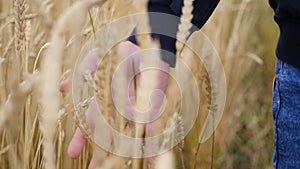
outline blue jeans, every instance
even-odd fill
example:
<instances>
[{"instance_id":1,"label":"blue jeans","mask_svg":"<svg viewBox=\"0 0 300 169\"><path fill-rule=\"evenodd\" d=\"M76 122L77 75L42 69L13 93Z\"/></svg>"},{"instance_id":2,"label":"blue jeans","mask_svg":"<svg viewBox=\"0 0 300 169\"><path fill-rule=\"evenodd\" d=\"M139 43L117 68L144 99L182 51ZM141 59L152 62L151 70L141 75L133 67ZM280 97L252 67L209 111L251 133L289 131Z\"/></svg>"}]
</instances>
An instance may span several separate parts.
<instances>
[{"instance_id":1,"label":"blue jeans","mask_svg":"<svg viewBox=\"0 0 300 169\"><path fill-rule=\"evenodd\" d=\"M278 60L276 67L276 75L274 80L273 93L273 106L272 104L274 123L274 148L273 163L275 169L300 169L300 70L282 61Z\"/></svg>"}]
</instances>

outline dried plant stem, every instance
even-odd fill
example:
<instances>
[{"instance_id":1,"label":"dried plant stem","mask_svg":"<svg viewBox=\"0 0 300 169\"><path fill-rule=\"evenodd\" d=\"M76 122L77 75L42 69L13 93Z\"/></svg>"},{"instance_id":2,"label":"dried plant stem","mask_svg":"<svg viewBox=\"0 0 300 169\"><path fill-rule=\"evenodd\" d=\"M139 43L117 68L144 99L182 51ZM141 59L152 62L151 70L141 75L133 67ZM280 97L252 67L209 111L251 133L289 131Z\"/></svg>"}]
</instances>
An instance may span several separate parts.
<instances>
[{"instance_id":1,"label":"dried plant stem","mask_svg":"<svg viewBox=\"0 0 300 169\"><path fill-rule=\"evenodd\" d=\"M27 97L30 93L32 90L35 81L34 77L28 76L26 81L23 81L20 85L17 81L17 79L14 80L12 87L11 92L4 106L2 108L1 106L0 115L0 130L2 130L5 123L10 117L16 115L22 108L25 103Z\"/></svg>"},{"instance_id":2,"label":"dried plant stem","mask_svg":"<svg viewBox=\"0 0 300 169\"><path fill-rule=\"evenodd\" d=\"M175 169L175 165L174 156L172 151L169 151L163 154L158 157L157 158L156 162L155 163L155 167L153 168L158 169Z\"/></svg>"},{"instance_id":3,"label":"dried plant stem","mask_svg":"<svg viewBox=\"0 0 300 169\"><path fill-rule=\"evenodd\" d=\"M111 57L111 70L112 74L110 74L115 76L110 78L113 79L117 79L112 85L114 93L114 96L112 97L123 98L127 98L127 94L126 90L128 88L123 86L127 86L129 83L126 76L124 76L124 74L126 75L130 72L127 72L127 66L122 66L118 67L118 71L116 73L116 68L119 62L120 64L122 60L121 56L122 54L118 52L114 52L116 53L112 56ZM128 134L130 133L125 131L126 126L126 122L125 118L121 115L120 116L120 112L115 112L115 120L114 124L116 128L120 132L124 134ZM119 99L120 103L118 103L118 110L115 111L120 111L123 113L125 113L126 109L126 99Z\"/></svg>"},{"instance_id":4,"label":"dried plant stem","mask_svg":"<svg viewBox=\"0 0 300 169\"><path fill-rule=\"evenodd\" d=\"M43 146L44 150L44 156L45 160L44 167L47 169L54 169L56 165L55 150L54 140L58 123L58 113L60 109L60 96L58 92L58 86L60 79L62 71L62 57L64 52L65 46L65 37L67 33L75 34L75 35L80 33L86 19L86 15L90 7L104 1L98 0L92 0L88 1L78 1L67 10L62 15L59 19L52 32L51 41L52 44L47 51L42 63L41 80L41 86L40 90L42 95L41 97L42 109L43 107L42 120L40 126L42 132L44 136ZM64 25L72 25L71 27L67 27ZM76 20L72 19L76 17Z\"/></svg>"},{"instance_id":5,"label":"dried plant stem","mask_svg":"<svg viewBox=\"0 0 300 169\"><path fill-rule=\"evenodd\" d=\"M239 32L239 30L241 27L242 20L245 13L245 10L250 1L243 1L240 6L235 20L233 24L234 25L232 31L233 33L228 42L227 49L226 49L224 66L227 71L228 69L228 72L231 72L233 67L232 64L235 62L230 61L234 55L231 54L236 52L234 51L240 44L239 40L240 38L240 34L234 32ZM233 73L229 73L230 76ZM231 79L229 76L227 79Z\"/></svg>"},{"instance_id":6,"label":"dried plant stem","mask_svg":"<svg viewBox=\"0 0 300 169\"><path fill-rule=\"evenodd\" d=\"M3 58L6 58L9 53L11 50L14 42L14 38L11 38L9 41L9 42L7 46L4 51Z\"/></svg>"},{"instance_id":7,"label":"dried plant stem","mask_svg":"<svg viewBox=\"0 0 300 169\"><path fill-rule=\"evenodd\" d=\"M0 32L9 25L11 24L15 24L16 22L15 18L10 19L7 23L6 21L6 23L1 25L0 28ZM29 20L33 19L37 17L37 14L29 14L25 15L24 21L25 19L26 21Z\"/></svg>"},{"instance_id":8,"label":"dried plant stem","mask_svg":"<svg viewBox=\"0 0 300 169\"><path fill-rule=\"evenodd\" d=\"M110 75L110 69L109 60L111 55L108 54L107 56L103 57L102 61L101 61L96 74L95 75L96 95L98 100L97 101L101 104L97 104L102 106L98 107L100 108L101 112L107 120L108 124L112 125L113 123L112 115L111 112L112 104L111 100L110 79L109 73Z\"/></svg>"},{"instance_id":9,"label":"dried plant stem","mask_svg":"<svg viewBox=\"0 0 300 169\"><path fill-rule=\"evenodd\" d=\"M28 67L29 65L29 45L31 37L31 21L29 20L26 21L25 36L25 54L24 58L25 56L24 69L25 71L24 72L28 73L29 71Z\"/></svg>"},{"instance_id":10,"label":"dried plant stem","mask_svg":"<svg viewBox=\"0 0 300 169\"><path fill-rule=\"evenodd\" d=\"M146 112L150 107L151 109L149 97L153 91L157 88L158 84L158 76L159 70L155 69L151 69L144 71L143 72L143 68L142 68L140 76L140 86L138 86L137 91L137 97L136 102L137 110L141 111L141 113ZM142 60L142 65L148 66L151 65L158 68L159 62L160 57L159 59L160 54L158 49L158 44L153 43L153 52L150 53L152 54L146 54L142 57L144 57ZM148 135L145 131L145 126L144 124L136 123L135 126L136 131L135 136L135 137L140 138L144 136L144 135ZM142 160L137 159L133 161L133 167L134 169L138 169L140 168L142 164Z\"/></svg>"},{"instance_id":11,"label":"dried plant stem","mask_svg":"<svg viewBox=\"0 0 300 169\"><path fill-rule=\"evenodd\" d=\"M87 121L87 119L84 113L83 112L79 107L76 111L75 109L75 113L77 117L78 123L78 125L83 133L84 133L87 139L89 140L93 138L93 133L89 126L89 125ZM81 106L82 105L78 106L81 107Z\"/></svg>"},{"instance_id":12,"label":"dried plant stem","mask_svg":"<svg viewBox=\"0 0 300 169\"><path fill-rule=\"evenodd\" d=\"M25 49L24 48L26 23L25 18L25 14L27 6L26 5L26 0L16 0L14 1L14 5L15 11L14 9L15 15L15 38L15 51L17 59L16 61L17 63L21 68L19 71L21 71L24 69L25 65L25 57L24 53Z\"/></svg>"},{"instance_id":13,"label":"dried plant stem","mask_svg":"<svg viewBox=\"0 0 300 169\"><path fill-rule=\"evenodd\" d=\"M6 59L0 57L0 104L1 104L6 100L6 96L5 81L4 76L5 72L3 66L4 66L4 62L6 62Z\"/></svg>"},{"instance_id":14,"label":"dried plant stem","mask_svg":"<svg viewBox=\"0 0 300 169\"><path fill-rule=\"evenodd\" d=\"M136 37L139 44L142 50L153 48L158 53L153 53L153 56L148 55L146 54L142 54L141 65L150 65L154 66L154 65L158 66L160 57L160 55L158 51L159 47L158 43L154 43L150 35L151 31L149 24L149 17L145 17L140 19L136 29L138 36ZM158 77L158 70L150 70L148 71L142 71L140 78L140 85L137 89L137 96L136 103L137 109L143 112L149 108L150 108L149 98L150 94L157 86L157 80L153 80ZM140 138L145 135L145 128L144 124L135 123L135 137ZM137 9L142 10L139 12L147 12L148 0L137 1ZM138 169L142 168L143 161L144 160L140 159L133 160L132 169Z\"/></svg>"},{"instance_id":15,"label":"dried plant stem","mask_svg":"<svg viewBox=\"0 0 300 169\"><path fill-rule=\"evenodd\" d=\"M46 30L50 30L52 27L53 23L53 19L51 15L51 10L53 6L52 0L39 0L39 3L41 7L38 9L40 9L39 13L41 14L42 22L44 25L46 29Z\"/></svg>"},{"instance_id":16,"label":"dried plant stem","mask_svg":"<svg viewBox=\"0 0 300 169\"><path fill-rule=\"evenodd\" d=\"M35 61L33 66L33 70L34 72L37 68L37 64L38 65L41 54L45 48L49 47L51 44L52 43L45 43L40 49L35 59Z\"/></svg>"},{"instance_id":17,"label":"dried plant stem","mask_svg":"<svg viewBox=\"0 0 300 169\"><path fill-rule=\"evenodd\" d=\"M193 4L194 0L184 0L184 5L182 9L182 14L180 20L181 21L178 28L179 28L177 33L176 50L176 55L177 57L181 57L180 54L183 48L188 36L189 36L190 32L190 28L192 27L192 23L191 22L193 18L193 13L192 15L193 8Z\"/></svg>"},{"instance_id":18,"label":"dried plant stem","mask_svg":"<svg viewBox=\"0 0 300 169\"><path fill-rule=\"evenodd\" d=\"M61 57L64 49L63 39L57 35L54 35L52 40L53 44L49 49L46 55L43 60L41 75L41 91L42 95L41 100L43 111L42 116L42 120L40 123L40 128L43 134L44 138L43 144L45 161L44 166L47 169L54 169L56 165L55 154L55 149L54 140L56 133L56 129L58 122L58 114L60 107L59 99L60 101L60 96L57 90L60 78L61 71L62 61ZM54 66L48 66L49 64Z\"/></svg>"},{"instance_id":19,"label":"dried plant stem","mask_svg":"<svg viewBox=\"0 0 300 169\"><path fill-rule=\"evenodd\" d=\"M138 35L136 37L139 44L142 50L143 49L147 49L151 47L152 45L152 39L150 33L151 33L151 29L149 25L149 17L142 17L144 18L140 18L136 28L137 32ZM147 12L148 4L148 0L141 0L137 2L137 9L141 10L138 12ZM140 35L138 34L141 33Z\"/></svg>"},{"instance_id":20,"label":"dried plant stem","mask_svg":"<svg viewBox=\"0 0 300 169\"><path fill-rule=\"evenodd\" d=\"M193 62L192 61L193 52L186 50L188 52L182 53L186 40L190 33L190 28L192 27L192 23L191 22L193 18L193 13L192 15L193 8L193 4L194 0L185 0L183 1L184 3L182 9L182 14L180 20L181 21L178 28L176 44L176 56L178 59L180 58L184 60L186 64L190 67L192 67ZM179 95L178 96L173 98L175 98L175 106L173 111L176 112L180 112L181 99ZM176 76L184 82L186 77L181 77L183 73L181 72L177 72L180 70L178 65L176 69L177 69ZM175 91L177 87L176 83L171 83L173 84L170 84L171 89ZM181 142L181 147L184 147L184 142ZM178 115L180 119L181 114L178 114Z\"/></svg>"}]
</instances>

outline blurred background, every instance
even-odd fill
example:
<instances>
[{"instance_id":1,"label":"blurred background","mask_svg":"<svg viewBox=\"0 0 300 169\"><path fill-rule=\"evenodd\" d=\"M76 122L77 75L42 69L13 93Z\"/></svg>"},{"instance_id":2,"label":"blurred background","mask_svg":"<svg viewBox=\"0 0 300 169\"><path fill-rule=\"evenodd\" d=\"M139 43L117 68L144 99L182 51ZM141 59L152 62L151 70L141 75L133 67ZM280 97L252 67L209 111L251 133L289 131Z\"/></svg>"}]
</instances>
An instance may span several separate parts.
<instances>
[{"instance_id":1,"label":"blurred background","mask_svg":"<svg viewBox=\"0 0 300 169\"><path fill-rule=\"evenodd\" d=\"M272 87L276 58L275 52L278 35L278 30L276 25L273 20L273 12L267 1L222 1L209 21L205 26L203 31L206 33L218 50L221 58L224 65L227 79L227 85L228 91L226 108L221 122L216 133L217 147L215 154L215 168L232 168L236 169L257 168L272 168L273 128L272 111L271 107L272 95Z\"/></svg>"}]
</instances>

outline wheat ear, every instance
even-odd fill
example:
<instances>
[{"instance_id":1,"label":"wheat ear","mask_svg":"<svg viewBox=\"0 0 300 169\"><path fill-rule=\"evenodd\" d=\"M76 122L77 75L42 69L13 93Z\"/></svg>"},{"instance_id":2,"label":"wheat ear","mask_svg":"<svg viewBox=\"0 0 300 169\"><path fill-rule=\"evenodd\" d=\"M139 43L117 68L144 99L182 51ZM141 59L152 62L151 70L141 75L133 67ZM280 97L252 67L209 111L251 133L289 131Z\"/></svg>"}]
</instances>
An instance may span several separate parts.
<instances>
[{"instance_id":1,"label":"wheat ear","mask_svg":"<svg viewBox=\"0 0 300 169\"><path fill-rule=\"evenodd\" d=\"M58 114L60 107L60 96L58 90L58 86L62 70L62 57L64 52L65 46L64 36L68 33L75 34L79 34L85 22L86 18L89 8L96 4L103 3L103 1L99 0L92 0L88 1L82 0L75 3L67 10L62 14L55 26L51 34L51 41L52 45L50 47L47 51L42 63L42 68L40 77L41 81L41 102L43 110L42 115L42 120L40 124L40 128L44 136L43 146L44 150L44 157L45 161L44 166L47 169L54 169L56 163L54 138L56 133L56 128L58 124ZM66 25L71 25L67 28Z\"/></svg>"},{"instance_id":2,"label":"wheat ear","mask_svg":"<svg viewBox=\"0 0 300 169\"><path fill-rule=\"evenodd\" d=\"M15 79L12 83L12 87L11 92L4 106L2 107L1 105L0 114L0 130L2 130L7 120L12 116L19 112L22 108L24 104L27 97L31 92L35 83L36 83L36 77L34 76L28 76L27 75L26 80L19 84L17 79Z\"/></svg>"},{"instance_id":3,"label":"wheat ear","mask_svg":"<svg viewBox=\"0 0 300 169\"><path fill-rule=\"evenodd\" d=\"M26 24L25 17L27 5L26 7L26 1L24 0L16 0L14 1L14 5L15 11L14 9L15 15L15 28L14 26L15 34L15 51L17 59L16 61L19 66L25 67L26 66L22 64L25 64L24 53L25 32ZM22 67L21 69L18 71L22 71ZM18 74L21 72L17 72Z\"/></svg>"},{"instance_id":4,"label":"wheat ear","mask_svg":"<svg viewBox=\"0 0 300 169\"><path fill-rule=\"evenodd\" d=\"M190 33L190 28L192 27L192 23L191 22L193 18L193 13L192 15L193 8L193 4L194 0L184 0L184 5L182 8L182 14L180 19L180 23L178 28L176 46L176 55L177 57L181 57L180 54L184 46L184 44L186 41L186 40Z\"/></svg>"},{"instance_id":5,"label":"wheat ear","mask_svg":"<svg viewBox=\"0 0 300 169\"><path fill-rule=\"evenodd\" d=\"M151 66L158 67L160 58L159 43L152 41L151 34L150 36L151 30L149 24L149 17L145 16L139 20L136 30L138 35L136 37L139 44L142 50L150 49L154 51L142 53L141 65L146 67ZM158 70L151 70L145 71L141 70L140 79L140 85L137 89L136 105L139 110L144 111L151 107L150 106L149 97L152 91L156 88L158 84L157 80L158 74ZM135 125L136 132L134 137L141 138L145 133L145 125L137 123ZM137 2L137 9L141 10L138 12L142 12L147 13L148 0L144 0ZM142 167L143 161L140 159L133 160L132 169L139 169Z\"/></svg>"}]
</instances>

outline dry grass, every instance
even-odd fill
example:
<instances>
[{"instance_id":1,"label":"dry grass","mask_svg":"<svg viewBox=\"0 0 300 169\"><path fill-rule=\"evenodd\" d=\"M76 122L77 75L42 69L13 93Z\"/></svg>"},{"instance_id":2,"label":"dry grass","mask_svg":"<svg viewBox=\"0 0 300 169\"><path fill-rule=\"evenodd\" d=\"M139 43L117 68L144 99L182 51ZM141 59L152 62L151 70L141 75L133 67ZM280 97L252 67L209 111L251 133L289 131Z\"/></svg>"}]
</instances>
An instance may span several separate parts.
<instances>
[{"instance_id":1,"label":"dry grass","mask_svg":"<svg viewBox=\"0 0 300 169\"><path fill-rule=\"evenodd\" d=\"M125 34L131 33L118 29L118 35L109 35L104 32L95 36L93 32L115 18L135 12L141 12L145 10L145 1L126 1L120 0L104 2L97 0L86 0L82 1L68 0L63 1L55 0L16 0L12 1L0 0L0 168L46 169L61 168L87 168L93 153L98 157L97 162L101 168L235 168L243 169L250 168L271 168L272 143L271 96L271 82L273 73L275 34L274 25L266 31L265 27L272 22L271 12L266 9L267 5L261 5L259 0L245 1L230 0L221 2L214 14L203 30L215 46L220 56L225 69L227 84L227 104L222 120L215 134L207 141L198 146L199 135L208 112L213 106L211 102L214 98L214 94L210 92L212 87L206 73L216 70L212 67L208 69L203 69L203 63L187 51L182 59L191 66L202 94L201 99L207 102L201 103L199 116L193 129L181 144L171 151L156 158L150 163L146 160L134 160L120 157L101 151L91 142L84 150L79 159L74 160L67 156L67 147L77 126L81 127L86 134L88 139L92 139L97 133L99 126L95 125L95 132L91 130L83 113L86 108L85 101L92 92L90 88L80 95L81 105L72 105L73 92L62 93L58 91L59 83L64 79L66 74L72 74L78 53L83 56L91 49L97 47L102 49L117 41ZM118 62L117 53L114 48L110 53L111 57L105 57L96 74L97 94L102 106L101 110L114 128L136 137L142 137L145 133L145 126L141 125L129 129L124 127L124 119L120 118L115 119L111 117L112 105L110 95L110 80ZM170 79L170 83L166 94L168 102L165 111L170 112L160 118L157 134L167 126L173 123L179 124L177 129L179 134L165 139L173 140L180 136L183 125L179 114L179 98L174 97L174 91L178 90L174 80ZM138 88L137 105L142 111L148 107L148 94L157 85L155 81L151 81L149 77L156 78L157 72L145 71L141 76L142 85ZM143 49L158 47L156 42L152 42L148 35L137 37ZM184 40L188 33L189 25L182 24L177 39ZM185 2L183 19L190 20L191 0ZM147 19L143 19L137 27L138 32L148 31ZM157 64L157 58L144 56L142 62ZM93 19L93 28L88 16L89 11ZM177 43L178 52L183 48L182 44ZM185 95L193 97L193 92L187 91ZM124 95L124 91L119 90L116 95ZM87 44L88 40L94 38L93 44ZM75 112L80 113L76 121L74 116ZM196 40L193 45L202 44ZM88 84L84 83L82 88L87 88ZM100 49L99 54L107 52ZM170 74L177 74L173 69ZM266 16L270 21L266 22Z\"/></svg>"}]
</instances>

